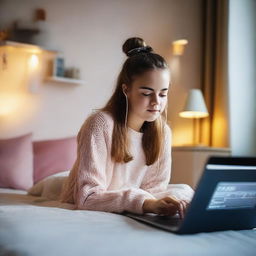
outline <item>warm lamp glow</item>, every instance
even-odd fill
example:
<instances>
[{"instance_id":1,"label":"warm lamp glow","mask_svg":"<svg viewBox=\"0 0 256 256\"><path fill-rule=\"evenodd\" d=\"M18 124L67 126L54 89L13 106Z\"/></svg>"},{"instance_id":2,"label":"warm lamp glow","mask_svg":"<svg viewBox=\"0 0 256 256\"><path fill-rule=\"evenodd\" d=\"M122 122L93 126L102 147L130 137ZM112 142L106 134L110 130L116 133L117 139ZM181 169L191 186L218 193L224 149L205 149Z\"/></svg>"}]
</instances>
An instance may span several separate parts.
<instances>
[{"instance_id":1,"label":"warm lamp glow","mask_svg":"<svg viewBox=\"0 0 256 256\"><path fill-rule=\"evenodd\" d=\"M34 54L33 53L29 59L29 66L30 70L34 70L37 69L39 62L38 56Z\"/></svg>"},{"instance_id":2,"label":"warm lamp glow","mask_svg":"<svg viewBox=\"0 0 256 256\"><path fill-rule=\"evenodd\" d=\"M188 43L188 40L184 39L180 39L180 40L173 41L172 45L173 47L173 54L175 55L179 55L177 56L183 55L185 47L185 45L189 44Z\"/></svg>"},{"instance_id":3,"label":"warm lamp glow","mask_svg":"<svg viewBox=\"0 0 256 256\"><path fill-rule=\"evenodd\" d=\"M22 108L23 105L25 101L23 95L15 94L7 94L9 93L3 94L1 92L0 99L0 116L4 116L9 115L15 112L21 108Z\"/></svg>"},{"instance_id":4,"label":"warm lamp glow","mask_svg":"<svg viewBox=\"0 0 256 256\"><path fill-rule=\"evenodd\" d=\"M179 113L180 116L186 118L201 118L209 116L201 90L197 89L191 89L188 94L185 105L182 111L182 112Z\"/></svg>"},{"instance_id":5,"label":"warm lamp glow","mask_svg":"<svg viewBox=\"0 0 256 256\"><path fill-rule=\"evenodd\" d=\"M33 54L29 56L28 63L28 87L30 92L35 93L36 93L40 85L40 65L39 56L35 54Z\"/></svg>"},{"instance_id":6,"label":"warm lamp glow","mask_svg":"<svg viewBox=\"0 0 256 256\"><path fill-rule=\"evenodd\" d=\"M179 115L180 117L187 118L203 118L209 116L209 114L204 112L194 111L182 111L184 112L180 112Z\"/></svg>"},{"instance_id":7,"label":"warm lamp glow","mask_svg":"<svg viewBox=\"0 0 256 256\"><path fill-rule=\"evenodd\" d=\"M173 41L173 44L185 45L188 44L188 40L184 39L180 39L180 40Z\"/></svg>"}]
</instances>

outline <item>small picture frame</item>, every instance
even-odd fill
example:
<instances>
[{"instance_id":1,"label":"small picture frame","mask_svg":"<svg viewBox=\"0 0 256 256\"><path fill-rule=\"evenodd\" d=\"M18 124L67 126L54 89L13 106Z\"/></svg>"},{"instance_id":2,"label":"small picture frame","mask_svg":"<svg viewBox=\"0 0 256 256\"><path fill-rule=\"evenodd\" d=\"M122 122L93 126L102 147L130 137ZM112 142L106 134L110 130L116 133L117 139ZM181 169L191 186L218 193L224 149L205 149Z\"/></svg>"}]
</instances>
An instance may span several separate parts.
<instances>
[{"instance_id":1,"label":"small picture frame","mask_svg":"<svg viewBox=\"0 0 256 256\"><path fill-rule=\"evenodd\" d=\"M60 77L64 77L65 73L64 58L60 57L56 57L53 62L53 76Z\"/></svg>"}]
</instances>

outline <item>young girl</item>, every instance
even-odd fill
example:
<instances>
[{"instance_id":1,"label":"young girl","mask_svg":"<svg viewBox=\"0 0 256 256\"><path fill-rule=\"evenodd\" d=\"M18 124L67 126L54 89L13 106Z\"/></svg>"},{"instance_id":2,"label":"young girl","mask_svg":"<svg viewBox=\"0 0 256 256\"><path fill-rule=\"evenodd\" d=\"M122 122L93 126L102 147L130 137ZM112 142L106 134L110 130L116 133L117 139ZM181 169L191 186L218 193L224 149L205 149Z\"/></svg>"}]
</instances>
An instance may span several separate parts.
<instances>
[{"instance_id":1,"label":"young girl","mask_svg":"<svg viewBox=\"0 0 256 256\"><path fill-rule=\"evenodd\" d=\"M85 121L78 134L78 139L77 159L62 189L61 201L75 204L77 209L113 212L119 213L126 211L142 214L147 213L153 213L167 215L172 215L179 213L181 219L194 192L188 185L169 185L171 170L171 132L166 122L167 97L170 81L170 72L164 58L157 54L140 38L129 38L123 45L123 51L128 56L118 77L116 88L114 93L104 108L93 114Z\"/></svg>"}]
</instances>

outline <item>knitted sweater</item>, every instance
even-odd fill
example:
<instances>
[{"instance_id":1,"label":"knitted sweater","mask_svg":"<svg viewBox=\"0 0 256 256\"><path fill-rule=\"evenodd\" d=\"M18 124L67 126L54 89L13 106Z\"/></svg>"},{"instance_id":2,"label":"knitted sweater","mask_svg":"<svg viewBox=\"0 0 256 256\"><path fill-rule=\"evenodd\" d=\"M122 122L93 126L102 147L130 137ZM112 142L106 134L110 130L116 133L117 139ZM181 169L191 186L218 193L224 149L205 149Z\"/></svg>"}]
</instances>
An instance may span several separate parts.
<instances>
[{"instance_id":1,"label":"knitted sweater","mask_svg":"<svg viewBox=\"0 0 256 256\"><path fill-rule=\"evenodd\" d=\"M146 165L145 156L142 146L142 138L143 134L128 127L128 133L130 145L129 151L133 157L133 160L127 163L117 163L112 160L111 155L111 149L114 121L110 114L101 111L92 115L85 121L78 134L77 140L78 140L77 158L68 178L64 184L61 195L61 201L75 204L77 209L93 210L100 211L115 212L119 213L124 211L128 211L136 213L143 213L142 205L146 199L155 199L159 193L166 192L170 180L171 168L171 132L169 126L165 125L165 129L164 147L163 152L158 161L149 166Z\"/></svg>"}]
</instances>

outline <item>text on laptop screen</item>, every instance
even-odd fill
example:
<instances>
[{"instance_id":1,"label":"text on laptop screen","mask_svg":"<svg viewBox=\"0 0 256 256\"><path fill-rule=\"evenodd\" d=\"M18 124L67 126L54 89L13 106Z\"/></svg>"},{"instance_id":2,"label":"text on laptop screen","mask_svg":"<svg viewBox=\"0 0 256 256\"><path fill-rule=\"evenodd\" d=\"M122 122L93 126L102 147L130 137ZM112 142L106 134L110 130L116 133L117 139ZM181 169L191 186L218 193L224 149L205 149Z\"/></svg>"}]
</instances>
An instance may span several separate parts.
<instances>
[{"instance_id":1,"label":"text on laptop screen","mask_svg":"<svg viewBox=\"0 0 256 256\"><path fill-rule=\"evenodd\" d=\"M216 187L209 203L207 207L207 210L217 210L230 209L251 208L255 208L256 206L256 182L219 182Z\"/></svg>"}]
</instances>

